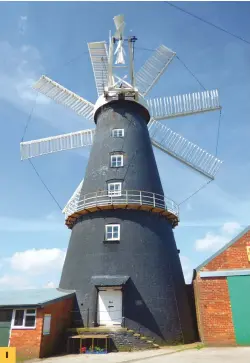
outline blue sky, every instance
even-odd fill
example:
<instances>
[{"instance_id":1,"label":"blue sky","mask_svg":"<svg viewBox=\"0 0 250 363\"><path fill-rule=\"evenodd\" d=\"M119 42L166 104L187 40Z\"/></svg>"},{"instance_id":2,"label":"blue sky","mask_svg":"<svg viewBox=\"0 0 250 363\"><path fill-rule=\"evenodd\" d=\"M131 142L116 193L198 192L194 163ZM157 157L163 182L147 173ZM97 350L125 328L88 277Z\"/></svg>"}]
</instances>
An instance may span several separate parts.
<instances>
[{"instance_id":1,"label":"blue sky","mask_svg":"<svg viewBox=\"0 0 250 363\"><path fill-rule=\"evenodd\" d=\"M87 53L87 41L108 40L108 31L113 28L112 17L123 12L127 24L126 31L138 37L137 47L154 49L162 43L174 50L193 72L207 89L219 88L222 111L219 148L219 156L224 162L215 180L180 207L180 223L174 232L181 255L185 275L188 280L192 269L199 264L249 224L250 196L249 184L250 174L249 122L250 108L250 46L187 15L162 2L59 2L1 2L0 8L0 108L2 129L0 135L2 173L0 180L1 199L0 230L2 248L0 254L0 289L31 287L57 286L70 234L64 224L64 217L41 183L28 162L20 162L19 146L27 119L34 105L34 112L24 140L39 138L94 127L91 123L75 115L70 111L39 96L35 104L36 93L29 86L43 73L95 103L96 91L90 61ZM89 153L87 149L64 152L35 159L33 163L63 208L84 175ZM245 38L250 34L249 14L250 4L246 2L179 2L178 5ZM155 154L166 195L179 203L204 184L207 180L156 149ZM215 151L219 112L164 121L168 126L212 153ZM202 90L200 86L176 58L149 96L166 96ZM139 68L152 53L137 49L134 67Z\"/></svg>"}]
</instances>

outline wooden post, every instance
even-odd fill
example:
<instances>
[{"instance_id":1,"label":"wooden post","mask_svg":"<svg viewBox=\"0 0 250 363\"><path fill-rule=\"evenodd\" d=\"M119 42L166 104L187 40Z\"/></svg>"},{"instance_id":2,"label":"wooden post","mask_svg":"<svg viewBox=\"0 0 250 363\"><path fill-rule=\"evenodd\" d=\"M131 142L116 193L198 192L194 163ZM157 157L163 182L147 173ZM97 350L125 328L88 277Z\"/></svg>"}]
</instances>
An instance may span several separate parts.
<instances>
[{"instance_id":1,"label":"wooden post","mask_svg":"<svg viewBox=\"0 0 250 363\"><path fill-rule=\"evenodd\" d=\"M70 338L68 336L67 343L67 353L69 354L70 351L69 346L70 342Z\"/></svg>"},{"instance_id":2,"label":"wooden post","mask_svg":"<svg viewBox=\"0 0 250 363\"><path fill-rule=\"evenodd\" d=\"M80 355L82 352L82 337L80 337Z\"/></svg>"},{"instance_id":3,"label":"wooden post","mask_svg":"<svg viewBox=\"0 0 250 363\"><path fill-rule=\"evenodd\" d=\"M89 307L87 310L87 327L89 327Z\"/></svg>"}]
</instances>

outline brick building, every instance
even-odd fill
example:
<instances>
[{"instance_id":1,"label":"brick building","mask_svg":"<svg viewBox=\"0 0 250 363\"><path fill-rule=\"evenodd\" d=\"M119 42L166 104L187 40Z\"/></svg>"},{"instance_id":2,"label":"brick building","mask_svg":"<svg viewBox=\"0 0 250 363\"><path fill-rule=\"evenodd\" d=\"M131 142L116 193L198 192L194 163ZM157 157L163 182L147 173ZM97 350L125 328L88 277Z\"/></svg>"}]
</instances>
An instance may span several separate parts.
<instances>
[{"instance_id":1,"label":"brick building","mask_svg":"<svg viewBox=\"0 0 250 363\"><path fill-rule=\"evenodd\" d=\"M248 227L237 236L230 242L194 270L193 282L199 333L202 342L209 345L250 345L250 320L249 316L250 298L250 227Z\"/></svg>"},{"instance_id":2,"label":"brick building","mask_svg":"<svg viewBox=\"0 0 250 363\"><path fill-rule=\"evenodd\" d=\"M73 309L74 298L75 294L72 292L62 292L56 289L28 289L30 290L8 291L0 291L0 346L4 347L11 346L16 347L18 357L23 359L34 358L39 358L46 357L59 352L63 344L66 330L71 324L71 312Z\"/></svg>"}]
</instances>

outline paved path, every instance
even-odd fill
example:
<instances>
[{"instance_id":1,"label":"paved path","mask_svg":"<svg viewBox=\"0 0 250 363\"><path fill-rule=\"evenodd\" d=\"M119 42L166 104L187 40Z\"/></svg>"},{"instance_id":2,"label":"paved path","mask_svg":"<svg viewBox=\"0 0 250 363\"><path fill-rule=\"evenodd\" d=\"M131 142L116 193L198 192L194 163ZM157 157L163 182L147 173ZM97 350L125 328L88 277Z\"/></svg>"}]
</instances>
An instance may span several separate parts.
<instances>
[{"instance_id":1,"label":"paved path","mask_svg":"<svg viewBox=\"0 0 250 363\"><path fill-rule=\"evenodd\" d=\"M181 351L177 351L178 348L174 349L167 349L163 348L158 350L127 353L110 353L106 355L70 355L51 358L32 361L28 363L83 363L91 362L108 363L185 363L250 363L250 347L238 347L236 348L205 348L198 350L195 348Z\"/></svg>"}]
</instances>

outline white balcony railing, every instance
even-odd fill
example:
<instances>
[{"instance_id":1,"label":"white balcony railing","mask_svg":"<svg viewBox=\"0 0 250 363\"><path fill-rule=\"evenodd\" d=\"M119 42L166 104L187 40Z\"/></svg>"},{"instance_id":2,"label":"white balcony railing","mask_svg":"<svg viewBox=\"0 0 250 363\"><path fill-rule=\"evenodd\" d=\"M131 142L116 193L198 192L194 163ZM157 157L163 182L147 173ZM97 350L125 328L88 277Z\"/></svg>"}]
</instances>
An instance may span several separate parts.
<instances>
[{"instance_id":1,"label":"white balcony railing","mask_svg":"<svg viewBox=\"0 0 250 363\"><path fill-rule=\"evenodd\" d=\"M87 210L91 208L112 205L135 205L148 206L153 208L151 209L158 208L167 211L174 215L178 219L179 214L179 210L178 206L175 202L170 199L165 197L162 195L150 192L134 190L122 190L120 196L113 195L109 195L109 192L106 190L86 194L81 200L80 197L80 191L68 204L65 208L64 211L66 219L70 216L80 211Z\"/></svg>"}]
</instances>

